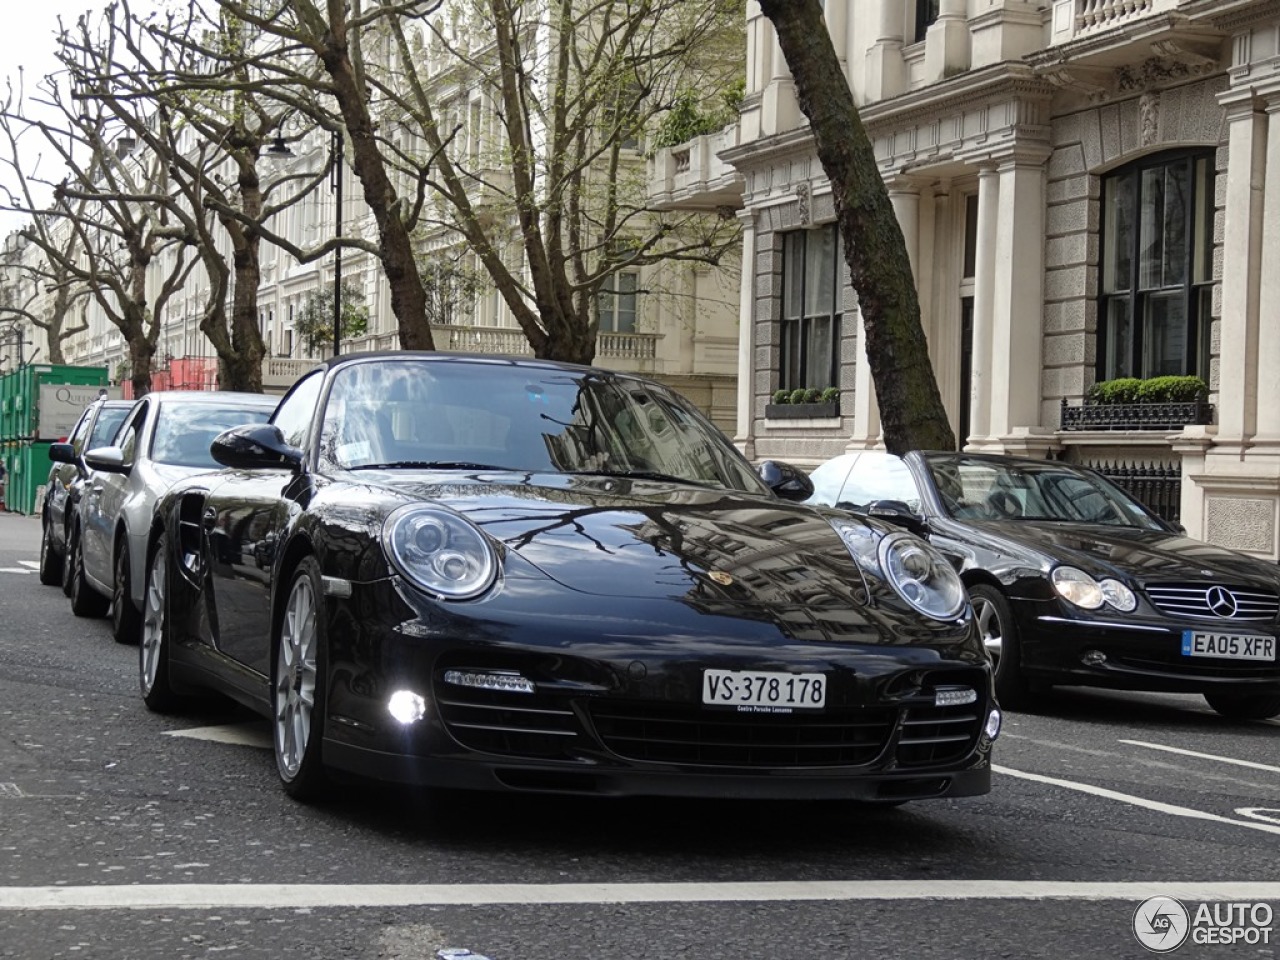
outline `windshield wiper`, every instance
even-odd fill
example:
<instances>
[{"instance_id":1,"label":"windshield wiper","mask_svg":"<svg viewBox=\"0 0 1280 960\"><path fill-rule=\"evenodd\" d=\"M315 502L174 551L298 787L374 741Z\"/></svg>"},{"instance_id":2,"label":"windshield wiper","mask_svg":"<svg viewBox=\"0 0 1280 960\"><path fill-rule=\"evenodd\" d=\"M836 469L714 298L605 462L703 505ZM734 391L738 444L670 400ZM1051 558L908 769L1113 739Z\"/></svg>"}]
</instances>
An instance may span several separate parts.
<instances>
[{"instance_id":1,"label":"windshield wiper","mask_svg":"<svg viewBox=\"0 0 1280 960\"><path fill-rule=\"evenodd\" d=\"M429 461L404 460L391 462L355 465L346 468L353 471L358 470L393 469L397 468L420 469L464 469L506 471L515 471L520 472L518 468L473 462L461 461Z\"/></svg>"},{"instance_id":2,"label":"windshield wiper","mask_svg":"<svg viewBox=\"0 0 1280 960\"><path fill-rule=\"evenodd\" d=\"M711 485L705 482L655 471L641 470L616 471L594 470L578 470L576 471L565 471L570 474L580 476L594 476L649 480L704 487Z\"/></svg>"}]
</instances>

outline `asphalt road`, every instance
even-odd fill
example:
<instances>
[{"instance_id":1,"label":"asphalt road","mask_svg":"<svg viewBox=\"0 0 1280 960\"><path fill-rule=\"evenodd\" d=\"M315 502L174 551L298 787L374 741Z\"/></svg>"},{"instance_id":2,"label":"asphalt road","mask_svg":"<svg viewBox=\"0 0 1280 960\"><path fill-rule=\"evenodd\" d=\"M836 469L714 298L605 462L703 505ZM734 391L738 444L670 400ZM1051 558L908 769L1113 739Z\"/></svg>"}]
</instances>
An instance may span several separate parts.
<instances>
[{"instance_id":1,"label":"asphalt road","mask_svg":"<svg viewBox=\"0 0 1280 960\"><path fill-rule=\"evenodd\" d=\"M450 948L500 960L668 960L672 958L1025 958L1150 956L1133 934L1134 912L1151 895L1177 895L1192 913L1265 902L1275 916L1233 945L1183 944L1174 957L1277 957L1280 933L1280 723L1226 723L1194 697L1084 692L1056 692L1033 714L1010 715L998 749L994 792L982 799L924 802L872 813L838 804L586 800L515 796L427 798L406 790L364 785L311 808L286 799L277 784L264 723L229 706L169 719L147 713L136 694L136 649L112 642L108 621L75 618L60 590L38 584L38 521L0 513L0 957L177 960L184 958L349 958L431 960ZM1200 924L1191 936L1219 936L1218 926Z\"/></svg>"}]
</instances>

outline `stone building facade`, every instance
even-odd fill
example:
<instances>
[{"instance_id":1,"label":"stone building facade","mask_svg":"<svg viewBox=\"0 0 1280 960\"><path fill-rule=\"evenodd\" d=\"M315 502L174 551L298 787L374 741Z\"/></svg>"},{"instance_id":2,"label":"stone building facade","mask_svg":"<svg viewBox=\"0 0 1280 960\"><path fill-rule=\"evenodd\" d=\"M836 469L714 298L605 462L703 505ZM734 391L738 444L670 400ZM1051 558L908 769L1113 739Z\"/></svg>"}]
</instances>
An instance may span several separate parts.
<instances>
[{"instance_id":1,"label":"stone building facade","mask_svg":"<svg viewBox=\"0 0 1280 960\"><path fill-rule=\"evenodd\" d=\"M1261 0L825 0L826 21L870 136L915 269L924 326L944 403L963 448L1087 462L1134 459L1181 469L1181 521L1191 535L1267 557L1280 556L1280 319L1272 306L1280 292L1280 2ZM745 239L739 350L738 444L750 456L812 465L844 451L880 444L879 414L861 343L860 318L833 226L833 203L770 23L749 2L746 97L734 145L718 154L741 177ZM1077 405L1100 379L1198 374L1210 384L1214 422L1175 429L1062 430L1063 405ZM771 401L780 389L833 386L840 390L838 408L789 418Z\"/></svg>"}]
</instances>

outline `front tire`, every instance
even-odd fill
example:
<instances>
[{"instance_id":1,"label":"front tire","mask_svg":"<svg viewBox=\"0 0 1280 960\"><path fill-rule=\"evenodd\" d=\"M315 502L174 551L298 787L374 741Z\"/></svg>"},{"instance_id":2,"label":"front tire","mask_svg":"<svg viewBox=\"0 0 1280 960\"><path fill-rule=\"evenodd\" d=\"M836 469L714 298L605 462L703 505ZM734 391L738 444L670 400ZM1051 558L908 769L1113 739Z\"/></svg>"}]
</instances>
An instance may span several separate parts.
<instances>
[{"instance_id":1,"label":"front tire","mask_svg":"<svg viewBox=\"0 0 1280 960\"><path fill-rule=\"evenodd\" d=\"M63 569L65 561L54 549L51 542L51 525L46 515L43 525L39 559L39 578L42 585L52 586L61 584L63 579Z\"/></svg>"},{"instance_id":2,"label":"front tire","mask_svg":"<svg viewBox=\"0 0 1280 960\"><path fill-rule=\"evenodd\" d=\"M115 574L112 601L112 621L113 637L119 644L138 644L141 622L137 608L133 605L130 575L129 551L127 537L117 547L115 561Z\"/></svg>"},{"instance_id":3,"label":"front tire","mask_svg":"<svg viewBox=\"0 0 1280 960\"><path fill-rule=\"evenodd\" d=\"M1280 715L1280 695L1260 694L1243 694L1207 693L1203 696L1211 708L1224 717L1234 720L1265 720Z\"/></svg>"},{"instance_id":4,"label":"front tire","mask_svg":"<svg viewBox=\"0 0 1280 960\"><path fill-rule=\"evenodd\" d=\"M78 617L101 617L106 614L110 603L109 599L96 592L85 579L82 540L78 531L74 537L70 559L71 569L71 590L70 595L72 612Z\"/></svg>"},{"instance_id":5,"label":"front tire","mask_svg":"<svg viewBox=\"0 0 1280 960\"><path fill-rule=\"evenodd\" d=\"M994 683L997 700L1004 709L1023 710L1029 705L1031 688L1022 671L1021 648L1012 612L1007 600L997 588L982 583L969 589L975 617L984 646L992 657L994 669Z\"/></svg>"},{"instance_id":6,"label":"front tire","mask_svg":"<svg viewBox=\"0 0 1280 960\"><path fill-rule=\"evenodd\" d=\"M325 669L327 638L322 606L323 592L319 563L308 555L299 564L291 578L285 606L277 632L271 692L274 748L278 771L285 793L300 801L315 800L326 792L327 780L321 758L321 744L326 710Z\"/></svg>"},{"instance_id":7,"label":"front tire","mask_svg":"<svg viewBox=\"0 0 1280 960\"><path fill-rule=\"evenodd\" d=\"M170 684L170 650L172 642L172 629L169 616L168 575L166 538L162 535L155 545L150 560L144 602L145 606L141 620L139 650L139 683L141 696L148 709L158 713L172 713L183 703Z\"/></svg>"}]
</instances>

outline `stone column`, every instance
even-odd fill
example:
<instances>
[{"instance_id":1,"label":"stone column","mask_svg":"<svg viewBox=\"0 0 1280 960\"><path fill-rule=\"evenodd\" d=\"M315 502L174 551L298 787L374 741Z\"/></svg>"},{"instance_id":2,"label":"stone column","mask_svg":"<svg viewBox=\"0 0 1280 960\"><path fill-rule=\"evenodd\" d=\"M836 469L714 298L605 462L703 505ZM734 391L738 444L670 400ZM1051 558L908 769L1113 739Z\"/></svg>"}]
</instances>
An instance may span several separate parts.
<instances>
[{"instance_id":1,"label":"stone column","mask_svg":"<svg viewBox=\"0 0 1280 960\"><path fill-rule=\"evenodd\" d=\"M977 224L971 381L970 425L961 425L960 434L967 434L968 441L965 447L982 447L991 432L992 349L993 345L992 317L995 276L996 236L998 219L1000 182L995 166L985 165L979 168L978 217Z\"/></svg>"},{"instance_id":2,"label":"stone column","mask_svg":"<svg viewBox=\"0 0 1280 960\"><path fill-rule=\"evenodd\" d=\"M927 82L933 83L967 70L970 62L970 37L967 8L967 0L940 0L938 19L928 29L926 35L925 76Z\"/></svg>"},{"instance_id":3,"label":"stone column","mask_svg":"<svg viewBox=\"0 0 1280 960\"><path fill-rule=\"evenodd\" d=\"M994 440L1013 436L1015 428L1037 428L1040 424L1041 374L1046 196L1046 152L1017 155L1001 162L999 169L998 227L995 248L994 287L992 297L989 437Z\"/></svg>"},{"instance_id":4,"label":"stone column","mask_svg":"<svg viewBox=\"0 0 1280 960\"><path fill-rule=\"evenodd\" d=\"M874 383L865 347L865 333L860 309L856 308L849 315L851 321L857 324L857 337L854 392L854 420L852 436L846 450L870 449L877 446L880 442L881 424Z\"/></svg>"},{"instance_id":5,"label":"stone column","mask_svg":"<svg viewBox=\"0 0 1280 960\"><path fill-rule=\"evenodd\" d=\"M868 104L891 98L906 90L905 66L902 55L904 40L906 3L902 0L875 0L877 38L866 53L866 97Z\"/></svg>"},{"instance_id":6,"label":"stone column","mask_svg":"<svg viewBox=\"0 0 1280 960\"><path fill-rule=\"evenodd\" d=\"M795 94L794 83L772 24L767 22L765 27L769 41L770 51L771 72L762 97L762 129L765 134L771 135L794 129L800 125L801 114Z\"/></svg>"},{"instance_id":7,"label":"stone column","mask_svg":"<svg viewBox=\"0 0 1280 960\"><path fill-rule=\"evenodd\" d=\"M1269 314L1280 301L1280 94L1269 102L1266 108L1267 124L1261 247L1260 258L1264 266L1259 282L1259 305L1268 305ZM1263 324L1260 313L1258 330L1257 365L1258 384L1275 383L1275 372L1280 370L1280 325L1273 318ZM1257 403L1255 451L1280 457L1280 405L1274 393L1263 402Z\"/></svg>"},{"instance_id":8,"label":"stone column","mask_svg":"<svg viewBox=\"0 0 1280 960\"><path fill-rule=\"evenodd\" d=\"M1259 301L1263 223L1263 177L1266 164L1268 116L1257 110L1251 97L1227 105L1229 127L1228 142L1230 161L1227 175L1221 304L1217 452L1243 451L1256 429Z\"/></svg>"},{"instance_id":9,"label":"stone column","mask_svg":"<svg viewBox=\"0 0 1280 960\"><path fill-rule=\"evenodd\" d=\"M915 279L919 280L919 233L920 197L918 184L906 178L896 178L888 184L888 193L903 236Z\"/></svg>"},{"instance_id":10,"label":"stone column","mask_svg":"<svg viewBox=\"0 0 1280 960\"><path fill-rule=\"evenodd\" d=\"M734 443L748 459L754 458L753 412L755 405L754 386L756 378L754 368L755 316L756 236L755 216L751 213L744 211L737 214L743 225L743 238L740 289L739 334L738 346L737 425Z\"/></svg>"}]
</instances>

